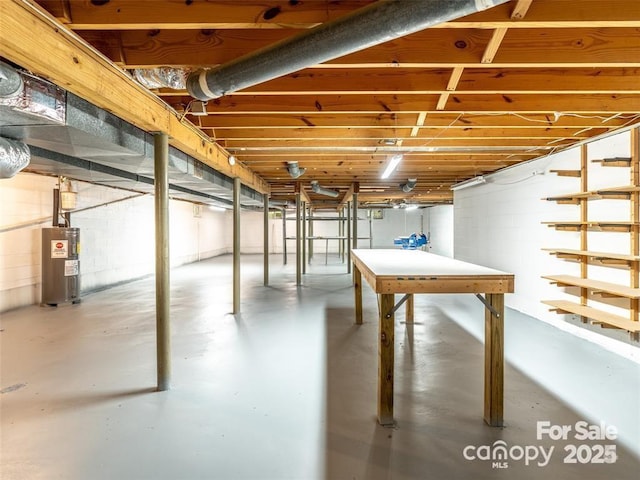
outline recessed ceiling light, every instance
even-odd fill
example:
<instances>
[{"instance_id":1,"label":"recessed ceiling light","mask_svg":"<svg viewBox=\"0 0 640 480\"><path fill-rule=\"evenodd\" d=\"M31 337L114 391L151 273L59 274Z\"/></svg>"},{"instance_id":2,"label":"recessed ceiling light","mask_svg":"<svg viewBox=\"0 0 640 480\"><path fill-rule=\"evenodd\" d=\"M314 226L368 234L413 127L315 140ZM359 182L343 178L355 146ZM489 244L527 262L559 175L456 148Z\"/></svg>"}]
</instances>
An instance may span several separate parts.
<instances>
[{"instance_id":1,"label":"recessed ceiling light","mask_svg":"<svg viewBox=\"0 0 640 480\"><path fill-rule=\"evenodd\" d=\"M236 157L233 155L232 155L228 157L228 163L233 166L236 162Z\"/></svg>"}]
</instances>

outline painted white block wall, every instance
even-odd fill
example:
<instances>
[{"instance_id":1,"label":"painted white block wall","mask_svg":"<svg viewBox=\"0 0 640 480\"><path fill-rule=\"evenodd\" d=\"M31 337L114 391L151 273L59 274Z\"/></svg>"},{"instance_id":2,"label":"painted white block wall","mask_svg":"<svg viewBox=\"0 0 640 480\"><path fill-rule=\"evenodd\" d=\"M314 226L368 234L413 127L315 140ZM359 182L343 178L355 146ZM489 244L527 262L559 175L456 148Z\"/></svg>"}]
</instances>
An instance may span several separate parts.
<instances>
[{"instance_id":1,"label":"painted white block wall","mask_svg":"<svg viewBox=\"0 0 640 480\"><path fill-rule=\"evenodd\" d=\"M84 182L74 182L78 190L78 209L103 205L72 214L72 226L80 228L81 250L80 254L82 291L86 291L150 274L154 272L154 213L153 196L89 184ZM56 178L26 173L21 173L11 179L3 179L0 185L0 311L40 302L41 289L41 228L51 226L52 191L56 184ZM171 264L174 266L229 252L231 246L225 239L227 213L215 212L203 207L197 217L191 203L171 200L170 205L170 240Z\"/></svg>"},{"instance_id":2,"label":"painted white block wall","mask_svg":"<svg viewBox=\"0 0 640 480\"><path fill-rule=\"evenodd\" d=\"M540 301L547 299L576 299L540 277L549 274L580 275L579 265L558 259L541 249L546 247L580 249L580 237L578 232L557 231L540 222L559 220L579 220L580 211L577 205L561 205L541 198L580 191L580 179L571 177L561 177L547 172L551 169L564 169L575 170L580 168L580 150L574 148L491 176L486 184L454 192L454 250L456 258L514 273L515 277L515 294L505 296L507 305L532 316L582 335L563 322L563 316L552 313ZM588 147L589 160L606 157L630 156L630 135L626 132L591 143ZM629 185L629 168L602 167L590 162L588 178L590 190L603 187ZM618 253L629 253L629 234L593 232L588 237L588 250ZM629 219L629 201L599 200L589 202L589 219ZM589 277L629 285L628 271L589 266ZM598 330L604 334L627 342L628 335L622 331ZM602 309L614 308L598 305Z\"/></svg>"},{"instance_id":3,"label":"painted white block wall","mask_svg":"<svg viewBox=\"0 0 640 480\"><path fill-rule=\"evenodd\" d=\"M425 228L429 234L430 241L428 250L432 253L449 257L454 257L454 209L453 205L442 205L425 209L424 214L426 217L425 224Z\"/></svg>"}]
</instances>

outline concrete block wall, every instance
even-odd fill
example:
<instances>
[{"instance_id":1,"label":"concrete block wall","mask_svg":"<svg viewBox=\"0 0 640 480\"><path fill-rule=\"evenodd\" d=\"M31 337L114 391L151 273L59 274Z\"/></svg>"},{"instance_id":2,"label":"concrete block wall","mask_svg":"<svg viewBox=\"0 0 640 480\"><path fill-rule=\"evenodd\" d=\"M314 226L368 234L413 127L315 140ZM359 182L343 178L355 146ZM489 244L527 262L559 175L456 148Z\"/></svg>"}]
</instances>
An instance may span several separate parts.
<instances>
[{"instance_id":1,"label":"concrete block wall","mask_svg":"<svg viewBox=\"0 0 640 480\"><path fill-rule=\"evenodd\" d=\"M574 148L490 176L486 184L454 192L454 248L455 258L515 273L515 293L505 297L506 304L510 307L594 341L609 345L608 338L627 343L628 335L624 332L597 328L597 334L591 334L592 330L568 324L563 316L551 312L540 300L563 299L576 299L540 276L551 274L565 274L580 276L579 264L558 259L542 249L547 247L577 249L581 246L579 232L557 231L541 223L545 221L564 220L579 221L580 207L575 205L562 205L541 198L580 191L580 179L571 177L560 177L548 171L552 169L564 169L575 170L580 168L580 149ZM630 153L630 133L623 133L588 144L588 160L617 156L628 157ZM590 162L589 169L589 190L603 187L629 185L629 168L602 167ZM589 232L588 250L618 253L629 253L629 235L623 233ZM606 219L628 219L630 208L628 200L600 200L588 202L589 220ZM624 284L629 282L629 271L589 266L589 277ZM616 307L601 307L597 308L612 309Z\"/></svg>"},{"instance_id":2,"label":"concrete block wall","mask_svg":"<svg viewBox=\"0 0 640 480\"><path fill-rule=\"evenodd\" d=\"M98 206L72 214L72 226L80 228L81 290L86 291L150 274L154 272L154 196L74 181L78 191L78 209ZM57 183L57 178L21 172L15 178L0 180L0 312L26 305L39 303L41 290L41 228L51 226L52 192ZM232 216L225 212L214 211L203 205L197 213L192 203L172 200L170 204L170 249L172 266L178 265L230 252L231 244L228 239Z\"/></svg>"}]
</instances>

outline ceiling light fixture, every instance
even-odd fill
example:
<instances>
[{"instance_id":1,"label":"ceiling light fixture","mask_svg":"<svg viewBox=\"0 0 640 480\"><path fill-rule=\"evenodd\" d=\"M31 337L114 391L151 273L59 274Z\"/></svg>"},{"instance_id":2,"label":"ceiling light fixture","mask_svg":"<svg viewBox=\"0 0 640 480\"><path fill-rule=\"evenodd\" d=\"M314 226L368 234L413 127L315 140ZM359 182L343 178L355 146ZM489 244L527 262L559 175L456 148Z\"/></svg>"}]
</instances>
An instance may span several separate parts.
<instances>
[{"instance_id":1,"label":"ceiling light fixture","mask_svg":"<svg viewBox=\"0 0 640 480\"><path fill-rule=\"evenodd\" d=\"M470 179L455 184L450 187L450 190L455 191L486 183L486 180L484 176L477 176Z\"/></svg>"},{"instance_id":2,"label":"ceiling light fixture","mask_svg":"<svg viewBox=\"0 0 640 480\"><path fill-rule=\"evenodd\" d=\"M231 166L235 165L236 161L236 157L233 155L232 155L228 157L228 162Z\"/></svg>"},{"instance_id":3,"label":"ceiling light fixture","mask_svg":"<svg viewBox=\"0 0 640 480\"><path fill-rule=\"evenodd\" d=\"M381 177L381 179L387 179L391 174L397 167L402 160L404 155L400 154L396 154L391 157L388 164Z\"/></svg>"}]
</instances>

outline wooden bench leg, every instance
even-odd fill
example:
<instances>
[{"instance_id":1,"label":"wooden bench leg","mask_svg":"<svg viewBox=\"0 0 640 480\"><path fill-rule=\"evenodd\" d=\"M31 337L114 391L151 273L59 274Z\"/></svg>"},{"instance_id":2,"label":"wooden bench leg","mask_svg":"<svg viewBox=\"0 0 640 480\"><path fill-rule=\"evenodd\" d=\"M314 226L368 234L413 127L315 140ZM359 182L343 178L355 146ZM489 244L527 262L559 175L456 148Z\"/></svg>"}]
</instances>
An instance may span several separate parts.
<instances>
[{"instance_id":1,"label":"wooden bench leg","mask_svg":"<svg viewBox=\"0 0 640 480\"><path fill-rule=\"evenodd\" d=\"M413 294L409 294L409 295L406 302L406 310L405 319L406 323L413 323L414 321L414 296Z\"/></svg>"},{"instance_id":2,"label":"wooden bench leg","mask_svg":"<svg viewBox=\"0 0 640 480\"><path fill-rule=\"evenodd\" d=\"M354 277L354 285L355 307L355 314L356 324L360 325L363 323L362 304L362 282L361 273L358 268L354 265L353 275Z\"/></svg>"},{"instance_id":3,"label":"wooden bench leg","mask_svg":"<svg viewBox=\"0 0 640 480\"><path fill-rule=\"evenodd\" d=\"M488 425L498 427L503 426L504 367L504 294L486 294L486 299L499 315L499 317L494 314L486 307L485 312L485 361L484 384L484 420Z\"/></svg>"},{"instance_id":4,"label":"wooden bench leg","mask_svg":"<svg viewBox=\"0 0 640 480\"><path fill-rule=\"evenodd\" d=\"M386 314L393 309L395 302L394 294L380 294L379 323L379 342L378 403L378 420L381 425L393 425L394 367L394 315L390 314L390 318L386 318Z\"/></svg>"}]
</instances>

